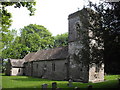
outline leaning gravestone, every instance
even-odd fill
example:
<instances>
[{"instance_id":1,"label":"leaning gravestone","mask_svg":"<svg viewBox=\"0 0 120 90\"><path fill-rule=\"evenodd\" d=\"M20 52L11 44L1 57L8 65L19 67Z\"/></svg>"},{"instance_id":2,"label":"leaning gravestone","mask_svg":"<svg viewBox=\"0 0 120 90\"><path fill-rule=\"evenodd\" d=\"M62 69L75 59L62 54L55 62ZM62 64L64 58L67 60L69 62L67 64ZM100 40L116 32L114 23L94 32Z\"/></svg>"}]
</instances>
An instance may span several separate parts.
<instances>
[{"instance_id":1,"label":"leaning gravestone","mask_svg":"<svg viewBox=\"0 0 120 90\"><path fill-rule=\"evenodd\" d=\"M47 84L43 84L42 86L42 90L47 90L47 86L49 86Z\"/></svg>"},{"instance_id":2,"label":"leaning gravestone","mask_svg":"<svg viewBox=\"0 0 120 90\"><path fill-rule=\"evenodd\" d=\"M71 79L67 82L69 82L68 85L68 87L73 87L72 81L73 82Z\"/></svg>"},{"instance_id":3,"label":"leaning gravestone","mask_svg":"<svg viewBox=\"0 0 120 90\"><path fill-rule=\"evenodd\" d=\"M88 90L92 90L93 86L92 85L88 85Z\"/></svg>"},{"instance_id":4,"label":"leaning gravestone","mask_svg":"<svg viewBox=\"0 0 120 90\"><path fill-rule=\"evenodd\" d=\"M57 86L57 84L58 83L54 82L52 84L52 90L56 90Z\"/></svg>"}]
</instances>

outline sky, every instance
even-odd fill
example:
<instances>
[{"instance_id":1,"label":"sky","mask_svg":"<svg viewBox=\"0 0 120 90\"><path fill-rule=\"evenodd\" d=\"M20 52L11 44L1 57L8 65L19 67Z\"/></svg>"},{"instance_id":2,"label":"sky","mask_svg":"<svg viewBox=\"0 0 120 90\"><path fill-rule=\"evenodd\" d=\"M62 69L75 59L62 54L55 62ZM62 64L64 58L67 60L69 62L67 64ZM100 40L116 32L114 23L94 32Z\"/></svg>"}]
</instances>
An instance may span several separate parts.
<instances>
[{"instance_id":1,"label":"sky","mask_svg":"<svg viewBox=\"0 0 120 90\"><path fill-rule=\"evenodd\" d=\"M62 34L63 33L68 32L68 15L77 11L83 8L83 5L85 5L87 1L88 0L36 0L37 2L35 8L36 8L35 15L33 16L29 16L29 11L25 8L21 8L7 7L8 11L12 13L12 21L13 19L12 26L11 25L10 29L14 29L18 30L18 34L19 33L19 29L30 24L35 24L42 25L49 30L52 34L54 36L58 34ZM95 1L97 0L93 0Z\"/></svg>"}]
</instances>

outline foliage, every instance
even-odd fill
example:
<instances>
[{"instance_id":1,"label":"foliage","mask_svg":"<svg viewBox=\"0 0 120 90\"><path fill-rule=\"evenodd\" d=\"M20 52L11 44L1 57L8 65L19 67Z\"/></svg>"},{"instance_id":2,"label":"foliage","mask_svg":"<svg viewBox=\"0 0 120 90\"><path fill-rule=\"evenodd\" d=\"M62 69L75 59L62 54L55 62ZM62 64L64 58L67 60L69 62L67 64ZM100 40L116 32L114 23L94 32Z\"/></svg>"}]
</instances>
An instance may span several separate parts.
<instances>
[{"instance_id":1,"label":"foliage","mask_svg":"<svg viewBox=\"0 0 120 90\"><path fill-rule=\"evenodd\" d=\"M29 52L36 52L41 49L45 49L50 48L53 46L53 38L51 33L43 26L34 24L29 24L31 25L26 26L22 29L21 30L21 35L16 37L12 43L8 45L10 46L9 47L3 50L4 58L22 58Z\"/></svg>"},{"instance_id":2,"label":"foliage","mask_svg":"<svg viewBox=\"0 0 120 90\"><path fill-rule=\"evenodd\" d=\"M64 46L68 45L68 33L63 33L65 34L60 34L59 36L59 34L56 36L54 36L54 47L57 47Z\"/></svg>"},{"instance_id":3,"label":"foliage","mask_svg":"<svg viewBox=\"0 0 120 90\"><path fill-rule=\"evenodd\" d=\"M4 34L3 32L2 35L2 41L6 46L3 48L7 48L10 43L11 45L12 40L13 41L17 34L17 31L15 30L9 30L8 32Z\"/></svg>"},{"instance_id":4,"label":"foliage","mask_svg":"<svg viewBox=\"0 0 120 90\"><path fill-rule=\"evenodd\" d=\"M4 67L3 63L5 62L3 58L16 57L14 56L15 54L18 58L19 56L19 55L17 56L17 53L15 47L12 47L15 45L12 45L13 40L14 42L14 36L16 35L11 34L15 32L13 29L12 32L9 30L10 25L11 26L12 21L11 17L12 19L12 13L9 12L6 8L6 7L11 6L13 6L15 8L19 8L23 7L27 8L30 12L30 16L33 15L34 15L35 10L34 5L35 7L36 2L0 2L0 7L1 5L0 10L0 30L1 28L0 34L0 38L1 36L0 41L0 58L2 61L2 66L3 64L2 68L4 68ZM13 52L12 54L11 51L14 51L14 54L13 56ZM20 48L22 44L20 45L18 45L18 47L20 46ZM15 50L12 49L14 48ZM10 48L11 46L11 50Z\"/></svg>"},{"instance_id":5,"label":"foliage","mask_svg":"<svg viewBox=\"0 0 120 90\"><path fill-rule=\"evenodd\" d=\"M53 45L53 38L51 33L43 26L34 24L31 24L27 26L22 29L21 30L21 42L26 46L31 49L29 50L32 52L36 52L37 50L51 48Z\"/></svg>"},{"instance_id":6,"label":"foliage","mask_svg":"<svg viewBox=\"0 0 120 90\"><path fill-rule=\"evenodd\" d=\"M95 22L93 26L96 28L90 27L94 29L91 30L94 30L95 34L95 38L99 45L103 45L101 44L104 43L104 58L105 64L106 62L105 69L108 70L107 68L111 67L107 64L108 62L111 66L112 67L109 72L113 72L116 73L120 72L117 68L119 67L119 64L117 63L120 63L119 59L120 53L120 25L119 27L120 23L120 2L104 2L100 3L97 5L98 4L93 4L91 1L89 4L90 8L94 10L98 15L96 16L95 14L91 14L91 16L89 17L94 18L92 19L96 21ZM94 52L97 54L95 51Z\"/></svg>"},{"instance_id":7,"label":"foliage","mask_svg":"<svg viewBox=\"0 0 120 90\"><path fill-rule=\"evenodd\" d=\"M13 41L17 33L16 30L10 30L12 31L8 31L7 34L3 34L2 37L3 35L2 39L2 43L6 44L4 45L6 46L2 45L1 52L2 52L1 55L2 53L2 58L4 58L4 55L8 55L6 54L4 54L4 50L8 49Z\"/></svg>"},{"instance_id":8,"label":"foliage","mask_svg":"<svg viewBox=\"0 0 120 90\"><path fill-rule=\"evenodd\" d=\"M2 27L2 31L5 32L9 30L7 30L11 25L12 19L11 21L12 14L11 13L7 11L6 7L10 6L14 6L14 8L26 7L30 12L30 15L34 15L35 8L32 7L37 3L33 2L1 2L1 6L2 6L0 9L0 15L2 15L1 20L0 18L1 24L0 28L1 27Z\"/></svg>"},{"instance_id":9,"label":"foliage","mask_svg":"<svg viewBox=\"0 0 120 90\"><path fill-rule=\"evenodd\" d=\"M69 81L57 81L45 79L36 78L24 76L2 76L2 85L3 89L8 88L13 88L17 90L19 89L17 88L24 88L22 89L27 88L31 89L30 88L34 90L36 88L37 88L36 90L39 88L41 88L41 85L45 83L48 84L48 88L51 88L52 87L51 83L52 85L52 82L57 82L57 87L62 88L69 88L80 87L80 89L85 89L86 87L86 90L88 85L93 85L93 88L100 88L98 89L103 88L101 89L106 88L117 88L118 86L118 82L117 78L119 78L120 76L120 75L109 75L105 76L106 81L105 82L95 83L87 83L73 82L73 87L69 87L67 86L68 82Z\"/></svg>"},{"instance_id":10,"label":"foliage","mask_svg":"<svg viewBox=\"0 0 120 90\"><path fill-rule=\"evenodd\" d=\"M9 31L10 33L9 28L11 25L12 21L11 16L12 18L12 14L9 12L7 12L9 11L5 8L9 6L14 6L16 8L25 7L30 11L30 15L34 15L35 10L34 5L37 3L33 2L1 2L0 13L0 18L1 16L0 20L1 24L0 25L1 31L0 32L0 36L3 38L0 38L0 42L2 45L2 47L0 49L2 49L6 47L8 46L6 45L9 45L12 40L12 36L10 36Z\"/></svg>"},{"instance_id":11,"label":"foliage","mask_svg":"<svg viewBox=\"0 0 120 90\"><path fill-rule=\"evenodd\" d=\"M110 65L106 65L106 69L109 74L111 72L115 74L115 73L119 74L118 73L120 74L120 68L119 70L120 66L119 64L120 62L119 58L120 54L120 2L115 2L113 3L109 3L109 6L106 10L106 14L104 14L104 20L105 18L104 23L105 27L103 28L105 28L104 35L104 39L105 53L104 51L105 55L105 63L109 63ZM112 67L114 68L109 69L109 67L111 64L111 68Z\"/></svg>"}]
</instances>

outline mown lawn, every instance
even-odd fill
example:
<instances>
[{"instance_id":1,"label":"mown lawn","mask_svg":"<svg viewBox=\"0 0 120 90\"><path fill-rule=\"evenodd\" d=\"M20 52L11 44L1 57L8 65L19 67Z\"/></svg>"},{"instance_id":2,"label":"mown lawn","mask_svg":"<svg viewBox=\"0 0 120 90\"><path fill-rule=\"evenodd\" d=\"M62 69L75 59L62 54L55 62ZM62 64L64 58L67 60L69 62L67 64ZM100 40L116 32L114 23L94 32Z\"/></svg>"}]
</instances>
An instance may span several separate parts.
<instances>
[{"instance_id":1,"label":"mown lawn","mask_svg":"<svg viewBox=\"0 0 120 90\"><path fill-rule=\"evenodd\" d=\"M19 90L19 88L24 88L21 90L24 90L28 88L30 89L30 88L38 90L41 90L37 88L41 88L41 85L44 84L48 84L48 88L52 88L51 87L52 82L57 82L57 86L60 88L64 88L64 89L71 88L69 87L67 85L68 81L55 81L44 79L30 77L24 76L6 76L2 75L2 86L3 90L7 89L11 89L9 88ZM73 87L71 87L72 90L72 88L76 87L80 87L82 89L87 89L88 84L89 85L93 85L93 88L102 88L100 89L107 88L116 88L120 87L118 84L118 78L120 78L120 75L107 75L105 76L105 80L104 82L96 83L87 83L73 82Z\"/></svg>"}]
</instances>

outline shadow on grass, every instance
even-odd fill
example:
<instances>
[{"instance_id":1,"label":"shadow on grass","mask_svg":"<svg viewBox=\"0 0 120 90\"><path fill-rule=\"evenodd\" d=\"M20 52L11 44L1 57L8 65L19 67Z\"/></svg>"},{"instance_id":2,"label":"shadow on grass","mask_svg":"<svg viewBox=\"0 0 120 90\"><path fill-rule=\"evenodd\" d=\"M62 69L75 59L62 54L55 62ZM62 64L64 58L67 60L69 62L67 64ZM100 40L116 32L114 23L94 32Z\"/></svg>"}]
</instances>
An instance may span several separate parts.
<instances>
[{"instance_id":1,"label":"shadow on grass","mask_svg":"<svg viewBox=\"0 0 120 90\"><path fill-rule=\"evenodd\" d=\"M7 76L3 73L0 73L0 76Z\"/></svg>"},{"instance_id":2,"label":"shadow on grass","mask_svg":"<svg viewBox=\"0 0 120 90\"><path fill-rule=\"evenodd\" d=\"M49 82L53 81L51 82L56 82L56 80L52 80L48 79L44 79L37 77L25 76L25 78L24 78L20 76L19 77L17 76L13 78L10 80L23 81L49 81L47 82L51 81ZM58 81L63 82L61 80L57 80ZM62 80L65 81L67 80Z\"/></svg>"},{"instance_id":3,"label":"shadow on grass","mask_svg":"<svg viewBox=\"0 0 120 90\"><path fill-rule=\"evenodd\" d=\"M15 78L11 79L13 80L22 81L50 81L52 80L45 79L37 78L26 76L26 78L19 77Z\"/></svg>"}]
</instances>

